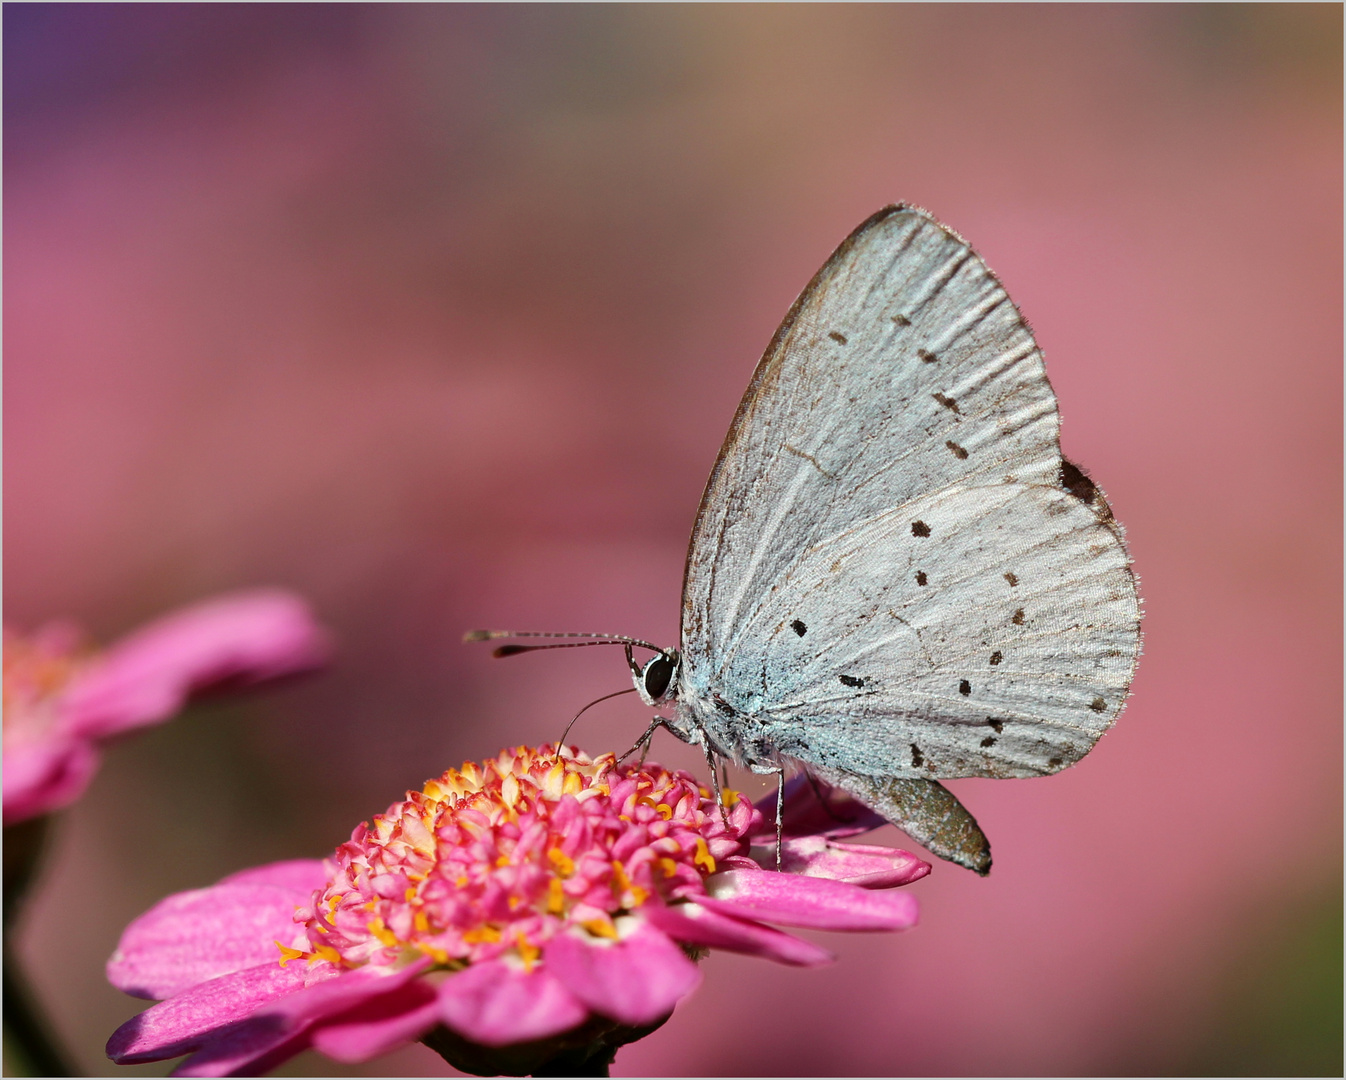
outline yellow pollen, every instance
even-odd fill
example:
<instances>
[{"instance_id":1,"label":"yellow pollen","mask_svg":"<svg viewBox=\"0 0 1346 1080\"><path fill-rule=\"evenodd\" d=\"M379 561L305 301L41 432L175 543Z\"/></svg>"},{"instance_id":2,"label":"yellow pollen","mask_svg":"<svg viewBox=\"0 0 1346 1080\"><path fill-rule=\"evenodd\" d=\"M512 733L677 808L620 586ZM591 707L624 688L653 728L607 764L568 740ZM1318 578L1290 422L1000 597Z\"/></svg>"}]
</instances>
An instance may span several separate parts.
<instances>
[{"instance_id":1,"label":"yellow pollen","mask_svg":"<svg viewBox=\"0 0 1346 1080\"><path fill-rule=\"evenodd\" d=\"M417 931L423 933L428 932L429 928L429 922L424 910L419 910L414 913L413 919L413 923Z\"/></svg>"},{"instance_id":2,"label":"yellow pollen","mask_svg":"<svg viewBox=\"0 0 1346 1080\"><path fill-rule=\"evenodd\" d=\"M740 797L740 793L735 789L722 788L723 805L728 809L736 805Z\"/></svg>"},{"instance_id":3,"label":"yellow pollen","mask_svg":"<svg viewBox=\"0 0 1346 1080\"><path fill-rule=\"evenodd\" d=\"M596 919L583 922L583 927L593 935L616 940L618 936L615 928L609 919Z\"/></svg>"},{"instance_id":4,"label":"yellow pollen","mask_svg":"<svg viewBox=\"0 0 1346 1080\"><path fill-rule=\"evenodd\" d=\"M564 911L564 892L561 878L554 877L549 880L547 909L551 914L558 915Z\"/></svg>"},{"instance_id":5,"label":"yellow pollen","mask_svg":"<svg viewBox=\"0 0 1346 1080\"><path fill-rule=\"evenodd\" d=\"M528 943L521 931L516 936L517 948L526 972L531 972L534 964L540 955L540 949Z\"/></svg>"},{"instance_id":6,"label":"yellow pollen","mask_svg":"<svg viewBox=\"0 0 1346 1080\"><path fill-rule=\"evenodd\" d=\"M404 893L404 900L409 903L415 901L417 894L417 889L413 886L409 886Z\"/></svg>"},{"instance_id":7,"label":"yellow pollen","mask_svg":"<svg viewBox=\"0 0 1346 1080\"><path fill-rule=\"evenodd\" d=\"M368 922L367 929L386 946L391 947L398 945L398 939L385 925L381 917L376 917Z\"/></svg>"},{"instance_id":8,"label":"yellow pollen","mask_svg":"<svg viewBox=\"0 0 1346 1080\"><path fill-rule=\"evenodd\" d=\"M677 865L671 858L664 856L657 859L657 864L663 871L666 877L674 877L677 872Z\"/></svg>"},{"instance_id":9,"label":"yellow pollen","mask_svg":"<svg viewBox=\"0 0 1346 1080\"><path fill-rule=\"evenodd\" d=\"M553 865L557 873L564 877L569 877L574 873L575 865L572 859L559 849L555 848L548 851L548 858Z\"/></svg>"},{"instance_id":10,"label":"yellow pollen","mask_svg":"<svg viewBox=\"0 0 1346 1080\"><path fill-rule=\"evenodd\" d=\"M673 817L674 809L667 804L661 802L655 806L656 811L666 820L669 820Z\"/></svg>"},{"instance_id":11,"label":"yellow pollen","mask_svg":"<svg viewBox=\"0 0 1346 1080\"><path fill-rule=\"evenodd\" d=\"M317 959L322 959L338 965L341 961L341 955L332 947L323 945L319 945L315 947L313 956L309 958L311 964Z\"/></svg>"},{"instance_id":12,"label":"yellow pollen","mask_svg":"<svg viewBox=\"0 0 1346 1080\"><path fill-rule=\"evenodd\" d=\"M501 939L501 934L498 928L486 923L463 932L462 939L466 944L491 943L498 943Z\"/></svg>"},{"instance_id":13,"label":"yellow pollen","mask_svg":"<svg viewBox=\"0 0 1346 1080\"><path fill-rule=\"evenodd\" d=\"M715 873L716 865L714 858L710 854L704 838L697 836L696 841L696 849L693 861L694 865L703 867L707 874Z\"/></svg>"},{"instance_id":14,"label":"yellow pollen","mask_svg":"<svg viewBox=\"0 0 1346 1080\"><path fill-rule=\"evenodd\" d=\"M614 877L619 890L624 892L633 886L620 861L614 860L612 864L613 872Z\"/></svg>"},{"instance_id":15,"label":"yellow pollen","mask_svg":"<svg viewBox=\"0 0 1346 1080\"><path fill-rule=\"evenodd\" d=\"M468 885L469 881L468 877L464 875L465 876L460 876L454 881L457 888L462 888Z\"/></svg>"},{"instance_id":16,"label":"yellow pollen","mask_svg":"<svg viewBox=\"0 0 1346 1080\"><path fill-rule=\"evenodd\" d=\"M293 949L282 944L277 940L275 942L281 953L281 957L278 964L284 968L290 960L293 960L305 958L308 954L301 950Z\"/></svg>"},{"instance_id":17,"label":"yellow pollen","mask_svg":"<svg viewBox=\"0 0 1346 1080\"><path fill-rule=\"evenodd\" d=\"M508 902L509 911L516 911L522 900L516 895L510 895Z\"/></svg>"},{"instance_id":18,"label":"yellow pollen","mask_svg":"<svg viewBox=\"0 0 1346 1080\"><path fill-rule=\"evenodd\" d=\"M444 949L423 943L419 943L417 947L424 953L432 958L437 965L447 965L449 961L449 955Z\"/></svg>"},{"instance_id":19,"label":"yellow pollen","mask_svg":"<svg viewBox=\"0 0 1346 1080\"><path fill-rule=\"evenodd\" d=\"M496 867L501 868L511 865L509 856L503 854L498 856L495 862Z\"/></svg>"}]
</instances>

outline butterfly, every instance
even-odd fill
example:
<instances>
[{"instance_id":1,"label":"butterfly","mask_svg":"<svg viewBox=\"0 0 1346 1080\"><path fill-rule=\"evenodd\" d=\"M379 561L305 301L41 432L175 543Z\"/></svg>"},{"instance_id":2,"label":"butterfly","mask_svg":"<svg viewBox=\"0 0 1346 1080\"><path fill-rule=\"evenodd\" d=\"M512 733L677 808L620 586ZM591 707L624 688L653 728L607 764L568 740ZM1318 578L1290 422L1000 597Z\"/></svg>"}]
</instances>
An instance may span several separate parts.
<instances>
[{"instance_id":1,"label":"butterfly","mask_svg":"<svg viewBox=\"0 0 1346 1080\"><path fill-rule=\"evenodd\" d=\"M611 635L565 635L624 644L636 689L647 704L666 710L655 722L713 755L764 774L798 768L851 795L941 857L985 875L991 866L990 844L970 813L939 780L962 777L1028 777L1052 774L1080 760L1114 721L1124 704L1139 654L1141 611L1124 535L1101 490L1060 452L1057 402L1031 329L991 270L959 235L918 207L894 204L869 217L837 248L791 307L753 374L704 490L686 559L678 649ZM638 665L632 646L654 650L654 658ZM469 639L529 635L477 631Z\"/></svg>"}]
</instances>

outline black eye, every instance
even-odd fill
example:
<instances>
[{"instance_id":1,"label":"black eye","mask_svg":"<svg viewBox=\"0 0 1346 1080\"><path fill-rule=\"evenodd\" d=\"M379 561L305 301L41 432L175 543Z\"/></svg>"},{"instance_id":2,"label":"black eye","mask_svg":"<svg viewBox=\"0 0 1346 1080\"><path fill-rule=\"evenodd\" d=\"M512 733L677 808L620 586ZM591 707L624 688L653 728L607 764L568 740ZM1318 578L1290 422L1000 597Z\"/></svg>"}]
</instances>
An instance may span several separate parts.
<instances>
[{"instance_id":1,"label":"black eye","mask_svg":"<svg viewBox=\"0 0 1346 1080\"><path fill-rule=\"evenodd\" d=\"M668 657L660 656L651 660L644 669L643 678L646 693L653 699L658 699L662 697L668 688L674 672L674 664Z\"/></svg>"}]
</instances>

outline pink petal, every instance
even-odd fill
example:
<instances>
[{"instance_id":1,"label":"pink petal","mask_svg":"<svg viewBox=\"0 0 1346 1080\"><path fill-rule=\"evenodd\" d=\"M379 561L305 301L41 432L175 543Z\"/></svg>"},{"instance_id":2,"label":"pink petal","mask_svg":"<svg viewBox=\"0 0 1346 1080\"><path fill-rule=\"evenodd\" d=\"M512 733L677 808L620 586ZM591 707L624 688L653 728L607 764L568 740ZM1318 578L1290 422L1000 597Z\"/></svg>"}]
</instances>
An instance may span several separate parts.
<instances>
[{"instance_id":1,"label":"pink petal","mask_svg":"<svg viewBox=\"0 0 1346 1080\"><path fill-rule=\"evenodd\" d=\"M98 663L76 678L62 701L70 732L98 737L166 720L180 710L192 693L223 681L246 684L311 668L322 662L328 651L325 636L302 601L286 592L262 590L232 594L191 607L153 622L112 646Z\"/></svg>"},{"instance_id":2,"label":"pink petal","mask_svg":"<svg viewBox=\"0 0 1346 1080\"><path fill-rule=\"evenodd\" d=\"M573 1028L586 1020L587 1011L582 1003L544 967L535 967L530 973L514 968L501 961L490 961L473 965L446 980L439 990L440 1016L447 1025L474 1042L489 1046L500 1046L548 1037Z\"/></svg>"},{"instance_id":3,"label":"pink petal","mask_svg":"<svg viewBox=\"0 0 1346 1080\"><path fill-rule=\"evenodd\" d=\"M99 765L99 755L85 740L54 733L50 738L24 746L5 745L3 756L3 822L9 825L59 809L77 800L87 787Z\"/></svg>"},{"instance_id":4,"label":"pink petal","mask_svg":"<svg viewBox=\"0 0 1346 1080\"><path fill-rule=\"evenodd\" d=\"M313 891L325 885L330 880L324 861L311 859L296 859L280 861L251 868L230 875L220 880L219 885L238 884L269 885L292 890L299 896L297 903L303 903L309 900Z\"/></svg>"},{"instance_id":5,"label":"pink petal","mask_svg":"<svg viewBox=\"0 0 1346 1080\"><path fill-rule=\"evenodd\" d=\"M282 968L275 962L218 977L151 1007L124 1023L112 1036L107 1045L107 1055L120 1065L172 1058L199 1048L210 1035L228 1027L230 1036L260 1038L280 1032L283 1021L272 1020L244 1027L260 1007L303 988L306 973L301 962Z\"/></svg>"},{"instance_id":6,"label":"pink petal","mask_svg":"<svg viewBox=\"0 0 1346 1080\"><path fill-rule=\"evenodd\" d=\"M785 786L783 835L788 836L822 835L834 838L855 835L875 829L887 823L884 818L847 794L816 779L811 784L808 776L801 774L791 779ZM776 797L775 792L757 801L755 806L762 816L762 824L754 835L755 842L774 845L775 833ZM827 802L820 801L819 792Z\"/></svg>"},{"instance_id":7,"label":"pink petal","mask_svg":"<svg viewBox=\"0 0 1346 1080\"><path fill-rule=\"evenodd\" d=\"M668 936L648 925L614 943L592 944L572 934L559 934L546 945L545 957L547 966L578 998L596 1012L628 1025L648 1024L668 1014L680 998L694 990L701 978L699 969Z\"/></svg>"},{"instance_id":8,"label":"pink petal","mask_svg":"<svg viewBox=\"0 0 1346 1080\"><path fill-rule=\"evenodd\" d=\"M110 983L127 993L144 998L163 999L220 976L270 962L275 966L281 957L275 941L291 944L297 929L293 919L295 907L312 895L270 885L224 884L177 894L160 902L128 926L106 968Z\"/></svg>"},{"instance_id":9,"label":"pink petal","mask_svg":"<svg viewBox=\"0 0 1346 1080\"><path fill-rule=\"evenodd\" d=\"M369 1009L377 1016L379 998L405 987L429 965L429 959L391 974L375 968L326 974L320 982L311 981L318 968L305 973L310 985L261 1004L245 1021L215 1029L196 1041L196 1053L174 1071L179 1076L253 1075L264 1072L305 1049L311 1042L310 1028L323 1018L358 1009Z\"/></svg>"},{"instance_id":10,"label":"pink petal","mask_svg":"<svg viewBox=\"0 0 1346 1080\"><path fill-rule=\"evenodd\" d=\"M438 995L433 987L423 980L415 980L399 990L376 999L357 1011L358 1019L333 1021L318 1027L312 1032L312 1042L315 1048L333 1059L346 1063L366 1061L417 1039L436 1024L440 1018Z\"/></svg>"},{"instance_id":11,"label":"pink petal","mask_svg":"<svg viewBox=\"0 0 1346 1080\"><path fill-rule=\"evenodd\" d=\"M706 880L708 895L697 900L706 907L742 918L760 919L785 925L833 930L857 931L899 930L914 926L917 920L917 903L910 894L896 891L873 891L840 881L763 871L730 870L712 876Z\"/></svg>"},{"instance_id":12,"label":"pink petal","mask_svg":"<svg viewBox=\"0 0 1346 1080\"><path fill-rule=\"evenodd\" d=\"M821 836L788 839L782 846L782 869L784 873L839 880L870 889L903 886L928 875L931 865L909 852L891 847L840 843ZM774 869L775 851L763 854L767 869Z\"/></svg>"},{"instance_id":13,"label":"pink petal","mask_svg":"<svg viewBox=\"0 0 1346 1080\"><path fill-rule=\"evenodd\" d=\"M693 902L668 906L647 905L643 910L644 917L655 927L679 941L753 955L796 966L818 966L832 962L834 958L830 952L820 946L759 923L745 921L717 912Z\"/></svg>"},{"instance_id":14,"label":"pink petal","mask_svg":"<svg viewBox=\"0 0 1346 1080\"><path fill-rule=\"evenodd\" d=\"M335 977L312 983L302 990L270 1003L261 1010L264 1014L283 1016L293 1023L308 1023L334 1016L400 989L420 976L433 963L429 957L422 958L396 970L367 967L342 971Z\"/></svg>"}]
</instances>

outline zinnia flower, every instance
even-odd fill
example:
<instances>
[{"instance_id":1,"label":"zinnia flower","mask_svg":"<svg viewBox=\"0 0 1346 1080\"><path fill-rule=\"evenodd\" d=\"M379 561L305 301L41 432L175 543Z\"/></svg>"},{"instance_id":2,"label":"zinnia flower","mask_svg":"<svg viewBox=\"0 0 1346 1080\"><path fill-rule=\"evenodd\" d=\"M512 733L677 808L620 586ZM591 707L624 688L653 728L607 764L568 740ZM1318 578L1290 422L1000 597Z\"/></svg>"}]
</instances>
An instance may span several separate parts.
<instances>
[{"instance_id":1,"label":"zinnia flower","mask_svg":"<svg viewBox=\"0 0 1346 1080\"><path fill-rule=\"evenodd\" d=\"M98 743L129 730L166 721L179 712L193 693L222 684L243 685L317 666L327 653L326 640L302 600L280 591L250 591L223 596L160 618L101 652L82 646L78 631L68 624L52 624L29 636L4 630L3 689L3 816L6 826L50 812L77 800L89 783L99 763Z\"/></svg>"},{"instance_id":2,"label":"zinnia flower","mask_svg":"<svg viewBox=\"0 0 1346 1080\"><path fill-rule=\"evenodd\" d=\"M212 887L170 896L128 926L108 966L109 981L128 993L163 1000L123 1025L108 1042L109 1057L126 1065L190 1054L177 1075L242 1075L262 1072L311 1046L342 1062L362 1061L419 1038L466 1071L520 1075L569 1057L604 1075L616 1047L657 1027L700 981L694 958L712 946L802 966L830 962L827 950L767 924L835 930L899 930L915 925L917 904L909 894L877 890L917 880L930 865L902 850L839 843L834 836L874 826L875 821L832 799L843 818L806 837L788 820L783 863L789 873L774 872L775 828L754 805L727 792L724 812L688 773L547 747L509 749L493 760L446 772L355 831L328 861L286 861L235 874ZM795 790L788 805L818 804L810 792Z\"/></svg>"}]
</instances>

